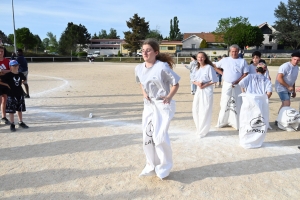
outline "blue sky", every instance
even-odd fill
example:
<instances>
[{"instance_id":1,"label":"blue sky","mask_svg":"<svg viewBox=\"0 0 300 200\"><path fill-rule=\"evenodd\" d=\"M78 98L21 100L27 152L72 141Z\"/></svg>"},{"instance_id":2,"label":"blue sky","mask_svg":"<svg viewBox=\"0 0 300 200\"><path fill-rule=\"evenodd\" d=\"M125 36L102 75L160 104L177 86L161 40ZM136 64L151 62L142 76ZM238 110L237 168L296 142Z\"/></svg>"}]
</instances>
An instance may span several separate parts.
<instances>
[{"instance_id":1,"label":"blue sky","mask_svg":"<svg viewBox=\"0 0 300 200\"><path fill-rule=\"evenodd\" d=\"M259 25L267 21L272 26L275 20L274 11L278 6L280 2L287 3L288 0L229 0L192 0L188 1L184 0L153 0L149 1L125 0L30 0L14 0L15 25L16 29L24 27L29 28L32 33L40 36L41 40L47 37L47 32L52 32L58 40L67 26L68 22L84 25L92 36L96 31L97 35L102 28L109 33L110 28L116 29L119 36L123 39L124 35L123 32L130 30L125 23L136 13L150 23L150 29L158 29L164 37L169 36L170 26L170 19L177 15L179 22L179 28L182 33L201 32L211 32L215 30L221 18L236 17L240 16L247 17L252 25ZM13 33L12 7L11 0L0 0L0 11L1 21L0 30L7 35Z\"/></svg>"}]
</instances>

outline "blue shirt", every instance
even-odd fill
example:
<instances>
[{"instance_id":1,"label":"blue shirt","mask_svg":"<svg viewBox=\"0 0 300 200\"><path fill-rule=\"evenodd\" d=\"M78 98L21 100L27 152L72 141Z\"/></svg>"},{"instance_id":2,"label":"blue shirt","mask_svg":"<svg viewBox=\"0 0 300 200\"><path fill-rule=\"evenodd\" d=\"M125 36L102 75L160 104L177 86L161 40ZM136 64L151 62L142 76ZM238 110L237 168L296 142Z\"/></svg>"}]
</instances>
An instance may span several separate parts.
<instances>
[{"instance_id":1,"label":"blue shirt","mask_svg":"<svg viewBox=\"0 0 300 200\"><path fill-rule=\"evenodd\" d=\"M23 57L25 56L19 55L16 60L17 60L17 61L19 64L19 72L24 72L28 71L28 65L26 59Z\"/></svg>"}]
</instances>

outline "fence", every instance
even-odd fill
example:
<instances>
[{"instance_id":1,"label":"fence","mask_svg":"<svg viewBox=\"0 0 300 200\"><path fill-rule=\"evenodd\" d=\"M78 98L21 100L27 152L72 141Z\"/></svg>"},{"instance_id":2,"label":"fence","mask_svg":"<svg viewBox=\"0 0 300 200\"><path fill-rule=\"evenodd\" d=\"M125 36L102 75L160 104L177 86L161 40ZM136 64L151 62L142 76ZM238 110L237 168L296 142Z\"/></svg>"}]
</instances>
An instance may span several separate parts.
<instances>
[{"instance_id":1,"label":"fence","mask_svg":"<svg viewBox=\"0 0 300 200\"><path fill-rule=\"evenodd\" d=\"M85 57L72 57L68 56L70 57L24 57L26 58L28 62L88 62L89 60ZM114 62L133 63L141 63L144 61L142 57L97 57L96 59L95 57L95 62ZM284 63L289 61L291 59L289 58L273 58L261 57L266 61L268 65L277 66L279 66ZM176 64L180 64L181 63L185 64L189 64L192 58L188 57L175 57L174 55L173 59ZM251 57L245 57L246 60L249 64L251 60ZM216 56L209 56L210 60L212 60L213 61Z\"/></svg>"},{"instance_id":2,"label":"fence","mask_svg":"<svg viewBox=\"0 0 300 200\"><path fill-rule=\"evenodd\" d=\"M89 61L86 57L25 57L28 62L70 62ZM143 58L141 57L98 57L93 61L98 62L116 62L135 63L139 63L144 62ZM174 61L176 64L183 63L189 63L190 61L190 57L173 57ZM213 57L210 58L213 59Z\"/></svg>"}]
</instances>

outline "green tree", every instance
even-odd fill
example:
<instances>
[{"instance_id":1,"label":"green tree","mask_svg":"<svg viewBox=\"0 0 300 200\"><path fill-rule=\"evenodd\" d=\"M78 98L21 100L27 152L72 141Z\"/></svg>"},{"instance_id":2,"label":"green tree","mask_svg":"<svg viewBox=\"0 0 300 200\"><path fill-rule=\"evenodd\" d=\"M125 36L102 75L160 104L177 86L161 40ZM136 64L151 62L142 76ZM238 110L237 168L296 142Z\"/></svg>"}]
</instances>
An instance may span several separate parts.
<instances>
[{"instance_id":1,"label":"green tree","mask_svg":"<svg viewBox=\"0 0 300 200\"><path fill-rule=\"evenodd\" d=\"M12 39L11 41L9 37L5 35L5 33L0 30L0 38L2 39L2 43L5 44L12 45L13 44Z\"/></svg>"},{"instance_id":2,"label":"green tree","mask_svg":"<svg viewBox=\"0 0 300 200\"><path fill-rule=\"evenodd\" d=\"M47 47L48 47L47 50L50 50L52 52L57 52L58 50L58 46L59 46L56 38L56 34L55 36L52 32L47 32L46 36L48 37L49 41L49 43Z\"/></svg>"},{"instance_id":3,"label":"green tree","mask_svg":"<svg viewBox=\"0 0 300 200\"><path fill-rule=\"evenodd\" d=\"M63 32L59 41L59 52L64 55L69 54L72 50L75 54L75 52L80 51L87 46L86 44L88 43L91 37L91 36L87 31L87 30L84 26L80 24L78 25L74 24L71 22L69 22L64 32Z\"/></svg>"},{"instance_id":4,"label":"green tree","mask_svg":"<svg viewBox=\"0 0 300 200\"><path fill-rule=\"evenodd\" d=\"M142 40L144 40L145 39L149 32L149 22L147 22L146 23L145 18L141 18L137 15L139 14L134 14L134 16L128 21L126 21L128 28L132 29L129 31L124 32L125 39L124 37L124 39L126 43L124 46L124 48L125 48L132 52L132 53L137 51L137 50L141 48Z\"/></svg>"},{"instance_id":5,"label":"green tree","mask_svg":"<svg viewBox=\"0 0 300 200\"><path fill-rule=\"evenodd\" d=\"M43 43L42 42L39 36L38 35L34 35L35 41L35 46L34 47L37 54L38 49L39 51L40 49L40 51L44 49Z\"/></svg>"},{"instance_id":6,"label":"green tree","mask_svg":"<svg viewBox=\"0 0 300 200\"><path fill-rule=\"evenodd\" d=\"M176 15L173 19L173 21L171 18L170 23L169 41L170 40L181 40L181 35L182 35L179 28L179 21Z\"/></svg>"},{"instance_id":7,"label":"green tree","mask_svg":"<svg viewBox=\"0 0 300 200\"><path fill-rule=\"evenodd\" d=\"M200 44L199 47L200 48L207 48L208 46L207 41L204 39L203 39Z\"/></svg>"},{"instance_id":8,"label":"green tree","mask_svg":"<svg viewBox=\"0 0 300 200\"><path fill-rule=\"evenodd\" d=\"M9 34L8 37L8 41L9 39L12 43L13 46L14 44L14 34Z\"/></svg>"},{"instance_id":9,"label":"green tree","mask_svg":"<svg viewBox=\"0 0 300 200\"><path fill-rule=\"evenodd\" d=\"M224 36L224 40L228 45L237 44L242 48L244 48L246 46L261 46L261 45L264 40L264 38L263 34L259 28L260 27L248 25L241 23L238 24L228 29Z\"/></svg>"},{"instance_id":10,"label":"green tree","mask_svg":"<svg viewBox=\"0 0 300 200\"><path fill-rule=\"evenodd\" d=\"M107 35L108 37L106 30L102 29L101 28L101 32L99 32L99 34L98 38L101 39L107 39Z\"/></svg>"},{"instance_id":11,"label":"green tree","mask_svg":"<svg viewBox=\"0 0 300 200\"><path fill-rule=\"evenodd\" d=\"M24 27L22 28L16 29L15 33L16 35L16 40L17 48L21 48L25 50L23 51L26 51L26 49L33 49L36 44L36 40L34 36L30 31L28 28Z\"/></svg>"},{"instance_id":12,"label":"green tree","mask_svg":"<svg viewBox=\"0 0 300 200\"><path fill-rule=\"evenodd\" d=\"M287 45L294 49L296 49L300 48L300 17L299 19L300 13L300 0L288 0L288 1L287 5L282 2L280 2L280 3L276 9L274 14L276 19L277 19L274 23L274 28L278 31L274 34L274 38L278 40L279 42Z\"/></svg>"},{"instance_id":13,"label":"green tree","mask_svg":"<svg viewBox=\"0 0 300 200\"><path fill-rule=\"evenodd\" d=\"M48 50L49 48L50 39L48 38L44 38L42 42L43 44L44 49Z\"/></svg>"},{"instance_id":14,"label":"green tree","mask_svg":"<svg viewBox=\"0 0 300 200\"><path fill-rule=\"evenodd\" d=\"M154 38L158 41L159 41L163 40L163 36L161 35L160 31L156 29L157 30L150 30L148 34L147 33L146 38Z\"/></svg>"},{"instance_id":15,"label":"green tree","mask_svg":"<svg viewBox=\"0 0 300 200\"><path fill-rule=\"evenodd\" d=\"M99 38L95 32L94 35L93 34L92 39L99 39Z\"/></svg>"},{"instance_id":16,"label":"green tree","mask_svg":"<svg viewBox=\"0 0 300 200\"><path fill-rule=\"evenodd\" d=\"M225 33L232 27L236 26L237 24L241 24L250 25L248 18L246 18L241 16L239 17L231 18L233 17L225 18L221 18L218 22L218 26L214 32L213 32L216 38L216 41L222 41L224 38Z\"/></svg>"},{"instance_id":17,"label":"green tree","mask_svg":"<svg viewBox=\"0 0 300 200\"><path fill-rule=\"evenodd\" d=\"M107 39L120 39L120 36L117 35L117 31L115 29L111 28L110 31L111 32L107 35Z\"/></svg>"}]
</instances>

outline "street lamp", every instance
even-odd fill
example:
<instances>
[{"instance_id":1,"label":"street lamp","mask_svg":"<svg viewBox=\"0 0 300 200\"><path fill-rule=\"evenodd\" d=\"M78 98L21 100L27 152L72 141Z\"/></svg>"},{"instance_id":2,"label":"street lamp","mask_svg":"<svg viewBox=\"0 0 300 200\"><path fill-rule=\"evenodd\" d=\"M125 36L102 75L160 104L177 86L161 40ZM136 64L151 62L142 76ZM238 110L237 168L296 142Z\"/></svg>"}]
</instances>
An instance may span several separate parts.
<instances>
[{"instance_id":1,"label":"street lamp","mask_svg":"<svg viewBox=\"0 0 300 200\"><path fill-rule=\"evenodd\" d=\"M15 26L14 13L14 11L13 0L12 1L12 7L13 21L14 37L14 52L16 53L17 52L16 49L16 39Z\"/></svg>"}]
</instances>

